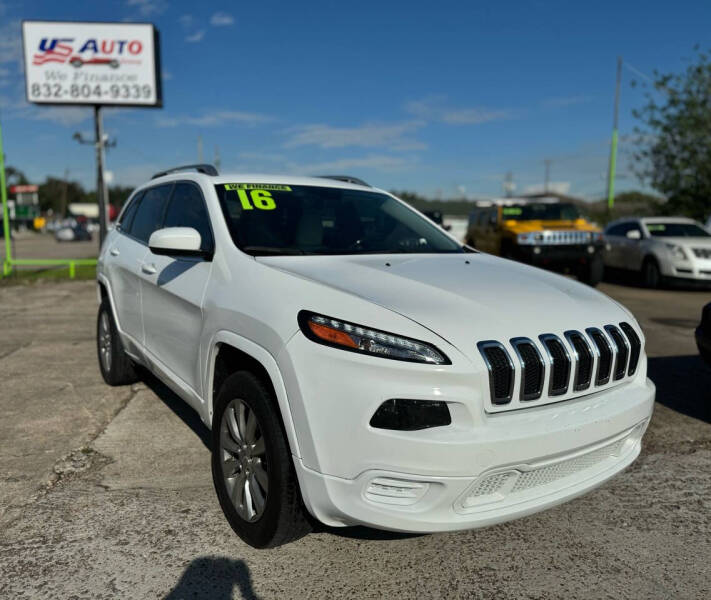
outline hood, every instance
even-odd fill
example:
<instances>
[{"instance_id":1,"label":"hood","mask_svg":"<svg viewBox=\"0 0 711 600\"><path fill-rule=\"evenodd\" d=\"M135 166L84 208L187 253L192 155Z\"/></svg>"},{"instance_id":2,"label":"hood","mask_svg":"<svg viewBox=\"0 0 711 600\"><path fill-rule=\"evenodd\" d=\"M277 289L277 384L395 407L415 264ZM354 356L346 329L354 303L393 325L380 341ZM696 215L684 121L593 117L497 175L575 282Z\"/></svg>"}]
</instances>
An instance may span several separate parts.
<instances>
[{"instance_id":1,"label":"hood","mask_svg":"<svg viewBox=\"0 0 711 600\"><path fill-rule=\"evenodd\" d=\"M482 253L461 254L324 256L263 257L257 260L267 265L351 294L392 310L421 324L460 349L472 348L474 343L487 339L506 339L519 336L534 338L543 333L561 333L569 329L582 329L632 319L619 305L595 290L566 277ZM348 314L330 314L335 318L350 319Z\"/></svg>"}]
</instances>

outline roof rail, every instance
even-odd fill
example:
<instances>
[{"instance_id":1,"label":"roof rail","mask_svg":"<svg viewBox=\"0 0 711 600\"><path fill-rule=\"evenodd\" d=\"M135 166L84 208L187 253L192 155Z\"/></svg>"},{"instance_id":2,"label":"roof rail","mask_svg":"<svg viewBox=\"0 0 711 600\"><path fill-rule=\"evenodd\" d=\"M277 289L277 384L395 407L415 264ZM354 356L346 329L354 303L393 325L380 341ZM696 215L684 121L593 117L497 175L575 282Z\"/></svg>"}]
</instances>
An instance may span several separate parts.
<instances>
[{"instance_id":1,"label":"roof rail","mask_svg":"<svg viewBox=\"0 0 711 600\"><path fill-rule=\"evenodd\" d=\"M352 176L346 175L317 175L318 178L330 179L354 184L369 187L373 187L361 179Z\"/></svg>"},{"instance_id":2,"label":"roof rail","mask_svg":"<svg viewBox=\"0 0 711 600\"><path fill-rule=\"evenodd\" d=\"M196 170L197 172L212 176L218 176L218 171L212 164L192 164L180 166L159 172L153 175L151 179L154 179L173 173L190 170Z\"/></svg>"}]
</instances>

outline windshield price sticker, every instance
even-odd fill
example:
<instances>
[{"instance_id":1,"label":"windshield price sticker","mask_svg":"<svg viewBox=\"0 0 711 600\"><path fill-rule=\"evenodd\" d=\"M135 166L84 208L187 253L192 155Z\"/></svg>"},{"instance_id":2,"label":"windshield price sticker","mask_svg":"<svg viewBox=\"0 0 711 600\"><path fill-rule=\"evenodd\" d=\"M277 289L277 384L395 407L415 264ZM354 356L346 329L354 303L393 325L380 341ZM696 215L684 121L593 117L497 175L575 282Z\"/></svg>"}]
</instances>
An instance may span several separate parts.
<instances>
[{"instance_id":1,"label":"windshield price sticker","mask_svg":"<svg viewBox=\"0 0 711 600\"><path fill-rule=\"evenodd\" d=\"M648 231L664 231L666 228L664 224L649 224L648 222L647 227Z\"/></svg>"},{"instance_id":2,"label":"windshield price sticker","mask_svg":"<svg viewBox=\"0 0 711 600\"><path fill-rule=\"evenodd\" d=\"M502 210L502 214L505 216L517 216L522 214L522 209L518 207L504 207Z\"/></svg>"},{"instance_id":3,"label":"windshield price sticker","mask_svg":"<svg viewBox=\"0 0 711 600\"><path fill-rule=\"evenodd\" d=\"M290 187L286 185L270 184L266 184L262 183L258 184L248 183L237 183L233 184L225 184L225 190L260 190L283 191L290 192L292 191Z\"/></svg>"}]
</instances>

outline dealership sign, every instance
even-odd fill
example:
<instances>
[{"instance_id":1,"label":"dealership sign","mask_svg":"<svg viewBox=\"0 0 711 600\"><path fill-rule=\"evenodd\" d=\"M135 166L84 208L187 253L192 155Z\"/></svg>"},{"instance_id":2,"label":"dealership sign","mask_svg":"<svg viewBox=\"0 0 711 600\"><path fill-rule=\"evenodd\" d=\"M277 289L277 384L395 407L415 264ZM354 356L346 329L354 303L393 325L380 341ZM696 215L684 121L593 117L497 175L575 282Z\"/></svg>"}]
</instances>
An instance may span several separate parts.
<instances>
[{"instance_id":1,"label":"dealership sign","mask_svg":"<svg viewBox=\"0 0 711 600\"><path fill-rule=\"evenodd\" d=\"M26 79L26 95L29 102L40 104L78 104L87 105L162 106L157 30L151 24L24 21L22 25L24 59Z\"/></svg>"}]
</instances>

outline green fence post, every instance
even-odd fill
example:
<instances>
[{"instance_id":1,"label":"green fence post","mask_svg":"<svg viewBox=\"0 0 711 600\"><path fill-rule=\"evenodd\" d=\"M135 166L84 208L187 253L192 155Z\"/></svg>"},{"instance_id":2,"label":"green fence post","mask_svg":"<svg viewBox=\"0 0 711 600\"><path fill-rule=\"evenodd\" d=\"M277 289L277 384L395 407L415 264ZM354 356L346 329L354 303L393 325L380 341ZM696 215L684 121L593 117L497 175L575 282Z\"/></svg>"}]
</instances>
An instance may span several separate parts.
<instances>
[{"instance_id":1,"label":"green fence post","mask_svg":"<svg viewBox=\"0 0 711 600\"><path fill-rule=\"evenodd\" d=\"M3 227L5 246L5 257L3 265L3 275L6 276L10 274L12 265L10 230L9 215L7 200L7 195L4 160L4 154L2 138L2 129L0 123L0 194L2 201Z\"/></svg>"},{"instance_id":2,"label":"green fence post","mask_svg":"<svg viewBox=\"0 0 711 600\"><path fill-rule=\"evenodd\" d=\"M75 277L75 264L73 261L69 263L69 275L70 279L74 279Z\"/></svg>"}]
</instances>

